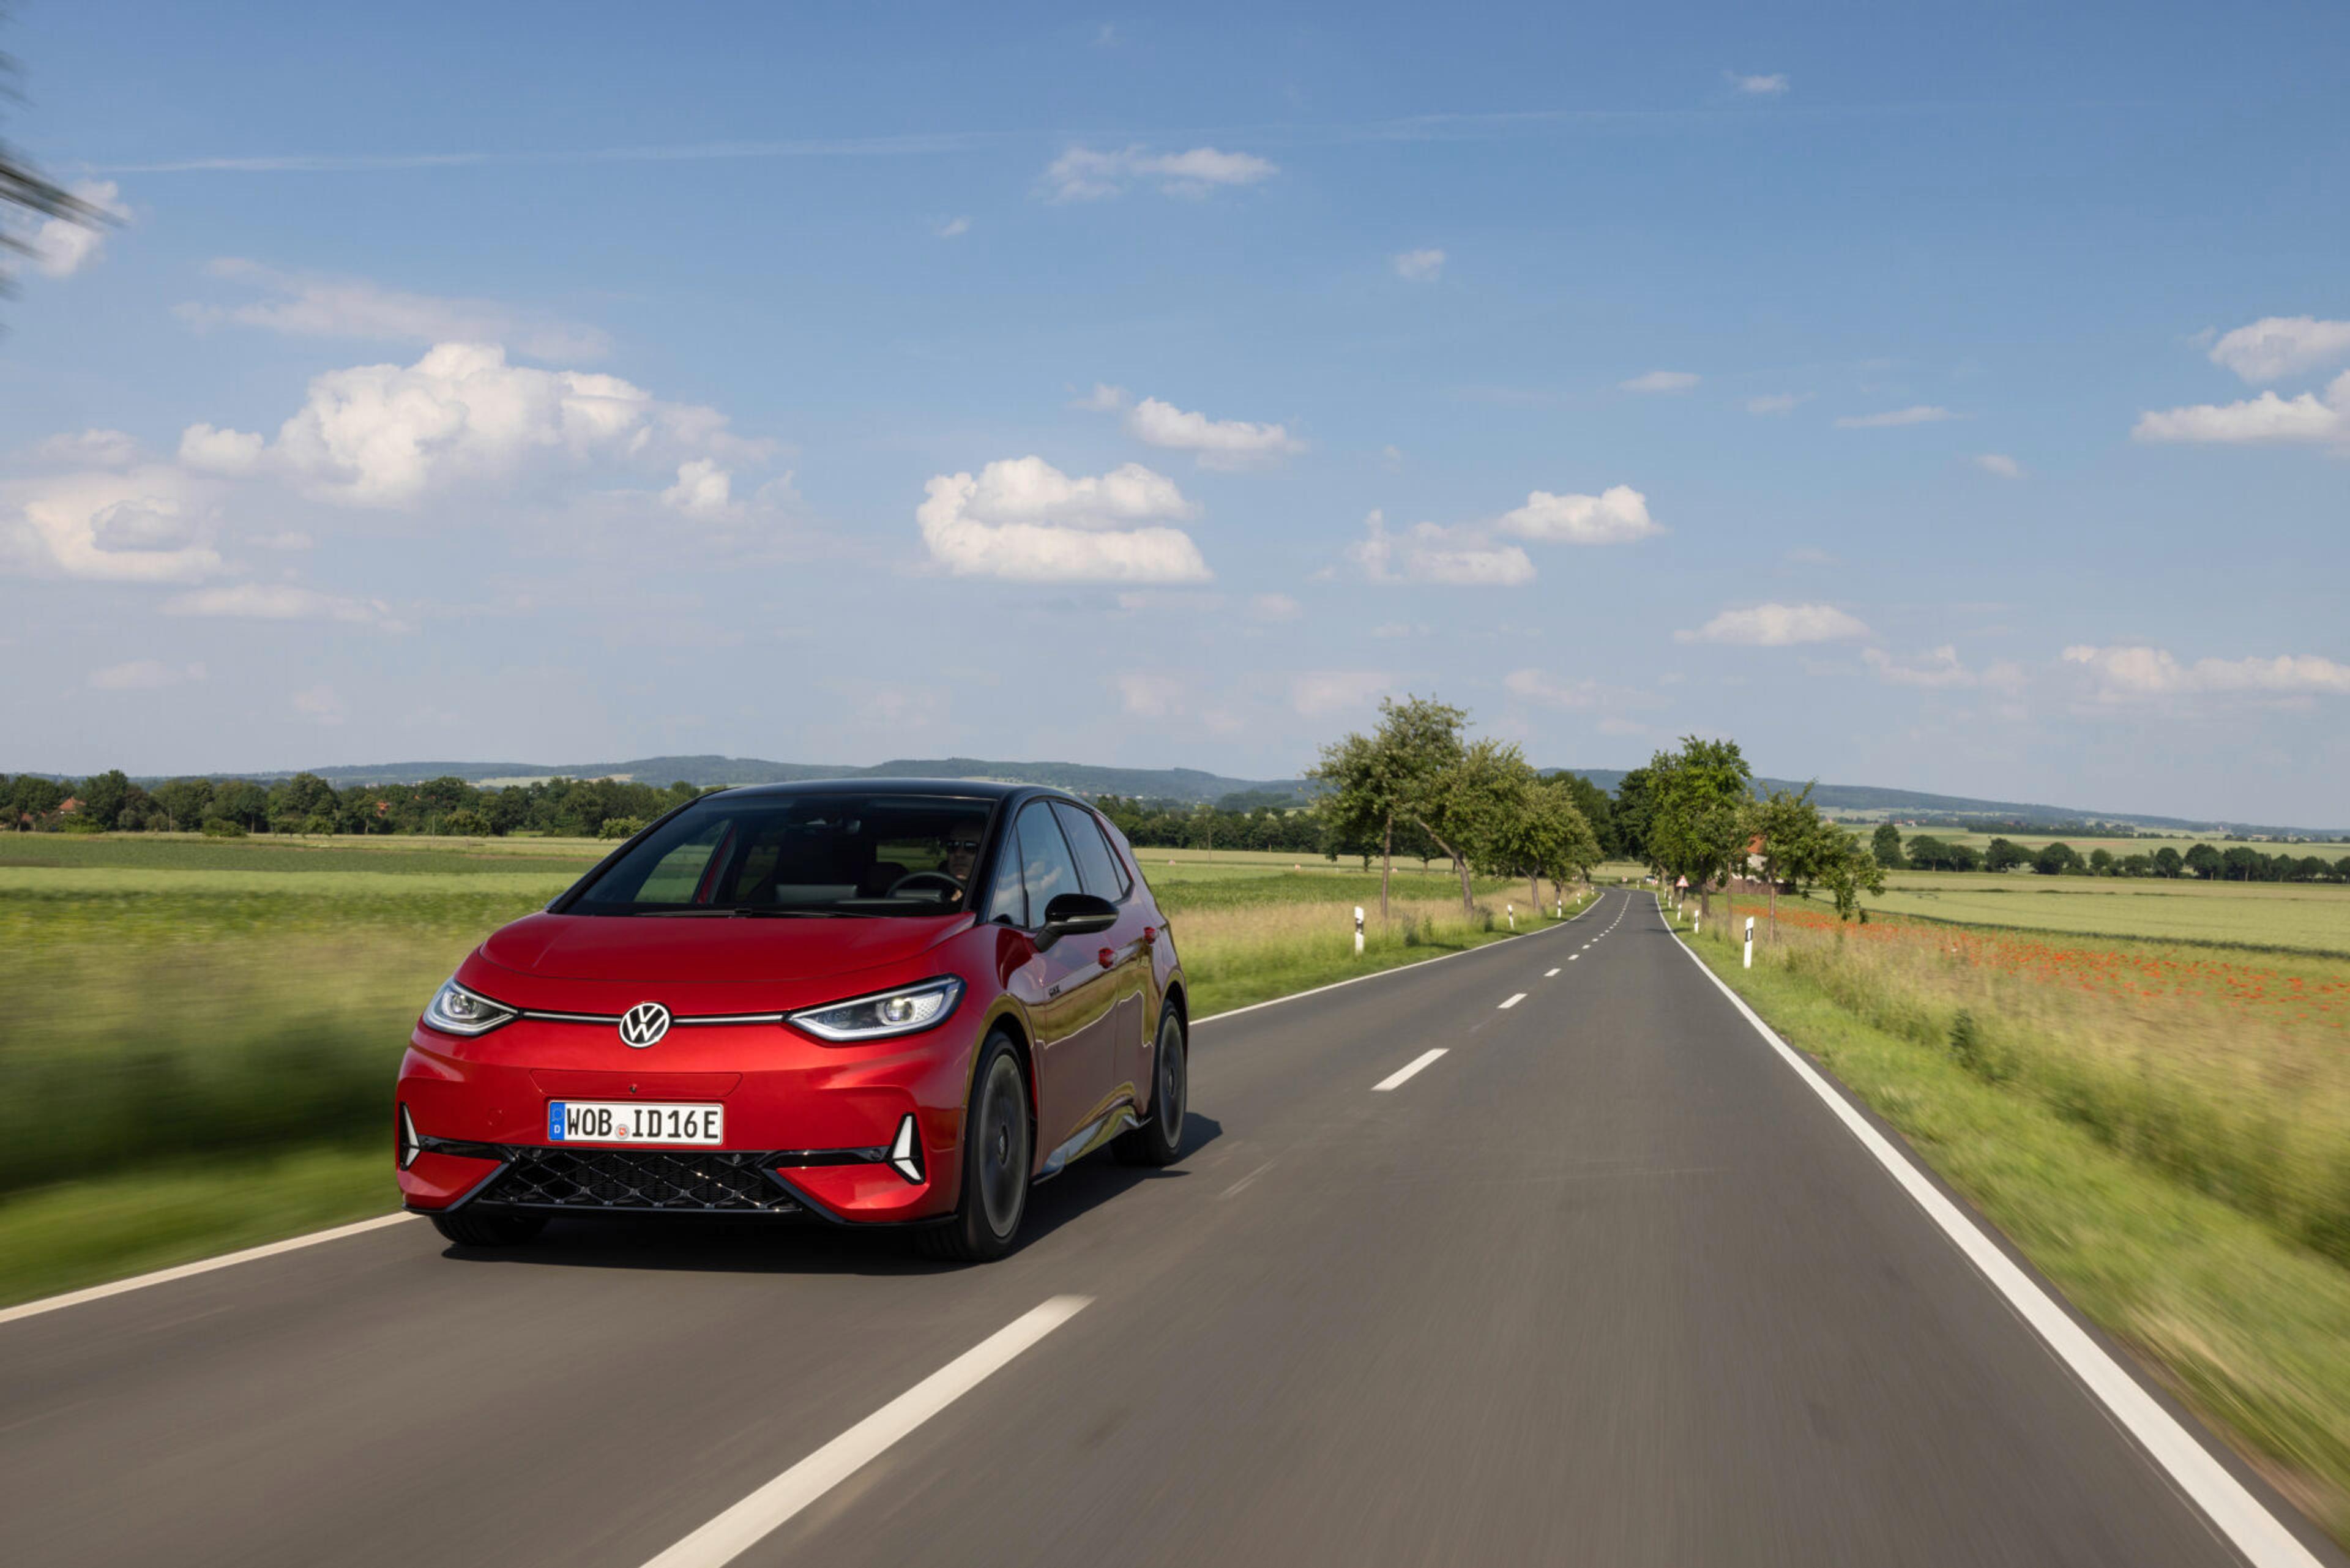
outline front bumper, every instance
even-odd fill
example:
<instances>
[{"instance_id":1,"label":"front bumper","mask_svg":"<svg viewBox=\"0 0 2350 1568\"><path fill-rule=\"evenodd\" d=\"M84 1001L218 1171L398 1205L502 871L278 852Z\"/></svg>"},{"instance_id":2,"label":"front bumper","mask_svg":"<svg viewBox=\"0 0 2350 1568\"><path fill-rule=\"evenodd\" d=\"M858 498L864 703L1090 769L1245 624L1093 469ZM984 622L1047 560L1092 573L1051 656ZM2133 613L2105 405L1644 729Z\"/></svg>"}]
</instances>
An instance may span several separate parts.
<instances>
[{"instance_id":1,"label":"front bumper","mask_svg":"<svg viewBox=\"0 0 2350 1568\"><path fill-rule=\"evenodd\" d=\"M471 1040L416 1028L400 1072L394 1123L405 1113L416 1143L401 1147L397 1178L408 1209L438 1213L473 1204L547 1213L726 1213L813 1217L853 1223L902 1223L951 1214L959 1197L961 1127L967 1093L972 1031L953 1019L926 1033L861 1046L823 1046L774 1023L714 1025L671 1033L660 1047L659 1069L618 1044L611 1025L526 1018ZM727 1147L717 1148L548 1142L547 1106L554 1100L629 1100L723 1104ZM920 1180L909 1180L889 1160L902 1122L912 1116Z\"/></svg>"}]
</instances>

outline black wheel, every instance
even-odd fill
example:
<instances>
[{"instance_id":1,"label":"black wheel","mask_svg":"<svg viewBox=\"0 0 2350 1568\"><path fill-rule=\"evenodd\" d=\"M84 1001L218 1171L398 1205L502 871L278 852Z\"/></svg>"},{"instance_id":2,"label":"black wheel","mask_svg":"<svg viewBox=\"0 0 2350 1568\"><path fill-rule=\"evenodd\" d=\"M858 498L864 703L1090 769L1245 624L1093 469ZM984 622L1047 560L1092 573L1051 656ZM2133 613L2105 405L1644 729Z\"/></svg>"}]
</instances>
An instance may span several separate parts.
<instances>
[{"instance_id":1,"label":"black wheel","mask_svg":"<svg viewBox=\"0 0 2350 1568\"><path fill-rule=\"evenodd\" d=\"M1180 1158L1188 1094L1187 1044L1180 1017L1171 1006L1163 1012L1154 1052L1151 1109L1148 1121L1116 1138L1111 1147L1118 1162L1130 1166L1166 1167Z\"/></svg>"},{"instance_id":2,"label":"black wheel","mask_svg":"<svg viewBox=\"0 0 2350 1568\"><path fill-rule=\"evenodd\" d=\"M443 1238L456 1245L477 1248L502 1248L522 1244L536 1237L546 1227L545 1216L466 1210L451 1214L432 1214L432 1223Z\"/></svg>"},{"instance_id":3,"label":"black wheel","mask_svg":"<svg viewBox=\"0 0 2350 1568\"><path fill-rule=\"evenodd\" d=\"M951 1222L916 1232L921 1250L930 1256L962 1262L985 1262L1002 1257L1012 1249L1024 1214L1030 1183L1032 1147L1027 1087L1016 1051L1008 1035L993 1032L983 1046L963 1128L962 1196Z\"/></svg>"}]
</instances>

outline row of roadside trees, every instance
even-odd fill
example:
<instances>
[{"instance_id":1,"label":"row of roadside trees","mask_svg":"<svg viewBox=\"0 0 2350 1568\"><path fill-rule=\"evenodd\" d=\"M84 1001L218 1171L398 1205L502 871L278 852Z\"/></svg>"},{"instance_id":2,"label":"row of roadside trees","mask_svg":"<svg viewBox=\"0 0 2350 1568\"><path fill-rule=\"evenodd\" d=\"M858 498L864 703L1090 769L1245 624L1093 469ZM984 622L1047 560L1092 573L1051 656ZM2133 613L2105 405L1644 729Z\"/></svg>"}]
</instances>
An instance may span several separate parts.
<instances>
[{"instance_id":1,"label":"row of roadside trees","mask_svg":"<svg viewBox=\"0 0 2350 1568\"><path fill-rule=\"evenodd\" d=\"M1458 875L1464 910L1472 907L1471 874L1528 877L1536 904L1544 877L1562 889L1611 854L1643 863L1666 884L1686 877L1708 915L1712 890L1729 891L1740 877L1757 877L1770 888L1773 915L1779 887L1827 891L1845 919L1859 916L1861 892L1883 890L1883 874L1871 854L1814 805L1810 788L1757 794L1751 768L1734 741L1692 737L1627 774L1612 800L1578 774L1539 773L1512 742L1467 735L1468 712L1433 698L1383 701L1377 728L1326 745L1313 775L1326 790L1317 805L1334 837L1378 854L1382 867L1380 918L1387 919L1393 857L1418 839L1434 846Z\"/></svg>"},{"instance_id":2,"label":"row of roadside trees","mask_svg":"<svg viewBox=\"0 0 2350 1568\"><path fill-rule=\"evenodd\" d=\"M2272 856L2244 845L2231 845L2223 850L2207 843L2196 843L2184 851L2168 844L2151 851L2117 855L2100 846L2085 857L2060 840L2032 847L1995 836L1981 849L1920 833L1905 841L1897 826L1887 822L1877 827L1871 840L1873 856L1887 869L2004 872L2026 868L2038 874L2281 882L2350 882L2350 855L2331 861L2314 854L2281 853Z\"/></svg>"}]
</instances>

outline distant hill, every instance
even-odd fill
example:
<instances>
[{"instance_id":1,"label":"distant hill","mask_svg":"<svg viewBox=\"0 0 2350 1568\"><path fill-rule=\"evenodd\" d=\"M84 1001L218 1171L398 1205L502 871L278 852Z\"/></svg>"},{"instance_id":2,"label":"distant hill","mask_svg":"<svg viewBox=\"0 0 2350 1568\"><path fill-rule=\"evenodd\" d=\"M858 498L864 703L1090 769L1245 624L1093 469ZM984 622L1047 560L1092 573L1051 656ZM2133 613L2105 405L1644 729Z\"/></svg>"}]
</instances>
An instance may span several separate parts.
<instances>
[{"instance_id":1,"label":"distant hill","mask_svg":"<svg viewBox=\"0 0 2350 1568\"><path fill-rule=\"evenodd\" d=\"M1258 781L1226 777L1198 770L1118 768L1069 763L992 761L973 758L899 759L870 766L799 763L708 754L565 764L432 762L310 769L337 786L413 783L452 775L474 784L502 784L555 776L622 779L661 785L681 780L700 786L745 784L820 778L962 778L1047 785L1090 796L1112 794L1196 804L1237 794L1292 805L1308 798L1309 787L1303 780ZM285 776L284 773L250 775L264 778Z\"/></svg>"},{"instance_id":2,"label":"distant hill","mask_svg":"<svg viewBox=\"0 0 2350 1568\"><path fill-rule=\"evenodd\" d=\"M338 786L415 783L452 775L477 784L503 784L556 776L623 779L662 785L681 780L701 787L824 778L962 778L1043 784L1089 796L1110 794L1188 804L1219 804L1246 809L1299 804L1311 798L1313 787L1306 780L1246 780L1198 770L1123 768L1061 762L991 761L972 758L898 759L869 766L791 763L703 754L556 764L524 762L419 762L308 769ZM2346 831L2101 811L2030 803L1995 801L1884 787L1822 784L1813 794L1822 807L1840 816L1942 820L1969 826L2062 826L2070 832L2095 824L2161 830L2287 837L2324 837ZM1574 769L1610 794L1621 784L1625 769ZM231 775L268 781L296 772L288 768ZM1802 781L1762 779L1764 788L1799 789Z\"/></svg>"},{"instance_id":3,"label":"distant hill","mask_svg":"<svg viewBox=\"0 0 2350 1568\"><path fill-rule=\"evenodd\" d=\"M1952 818L1985 824L2044 825L2103 824L2186 832L2231 832L2278 836L2327 836L2342 831L2103 811L2027 803L1996 801L1889 788L1821 784L1814 786L1812 798L1825 812L1842 816ZM1611 794L1625 776L1626 769L1574 769ZM1804 781L1757 778L1758 786L1767 789L1801 790Z\"/></svg>"}]
</instances>

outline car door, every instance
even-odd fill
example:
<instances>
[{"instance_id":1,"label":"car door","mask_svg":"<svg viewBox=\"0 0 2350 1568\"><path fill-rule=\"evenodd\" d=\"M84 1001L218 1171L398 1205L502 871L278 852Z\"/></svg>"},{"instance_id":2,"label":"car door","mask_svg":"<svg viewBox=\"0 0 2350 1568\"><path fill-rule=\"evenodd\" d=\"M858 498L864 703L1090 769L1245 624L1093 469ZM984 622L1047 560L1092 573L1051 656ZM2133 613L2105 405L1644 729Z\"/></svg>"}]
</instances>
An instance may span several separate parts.
<instances>
[{"instance_id":1,"label":"car door","mask_svg":"<svg viewBox=\"0 0 2350 1568\"><path fill-rule=\"evenodd\" d=\"M1098 962L1097 939L1072 937L1052 943L1030 960L1029 984L1043 994L1034 1008L1040 1146L1048 1174L1078 1151L1075 1141L1099 1116L1111 1077L1110 1048L1116 999L1108 971ZM1083 890L1075 860L1048 802L1033 801L1015 818L1014 836L1021 859L1027 930L1037 932L1053 897Z\"/></svg>"},{"instance_id":2,"label":"car door","mask_svg":"<svg viewBox=\"0 0 2350 1568\"><path fill-rule=\"evenodd\" d=\"M1119 906L1119 920L1111 929L1087 940L1097 963L1107 970L1112 993L1106 1092L1107 1104L1123 1100L1139 1106L1143 1098L1142 1086L1150 1083L1151 1032L1149 1028L1150 952L1144 940L1146 920L1141 901L1132 898L1133 887L1091 811L1064 801L1053 803L1076 860L1083 889Z\"/></svg>"}]
</instances>

